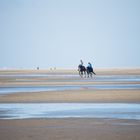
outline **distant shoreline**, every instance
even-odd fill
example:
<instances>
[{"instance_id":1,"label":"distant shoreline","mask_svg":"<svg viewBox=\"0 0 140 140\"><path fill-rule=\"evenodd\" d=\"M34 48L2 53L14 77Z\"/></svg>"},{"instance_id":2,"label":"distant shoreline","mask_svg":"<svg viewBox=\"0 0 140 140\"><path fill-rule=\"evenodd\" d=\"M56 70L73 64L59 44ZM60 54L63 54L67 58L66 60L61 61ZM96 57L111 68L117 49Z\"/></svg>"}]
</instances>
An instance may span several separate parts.
<instances>
[{"instance_id":1,"label":"distant shoreline","mask_svg":"<svg viewBox=\"0 0 140 140\"><path fill-rule=\"evenodd\" d=\"M38 69L40 70L34 69L11 69L3 70L5 69L0 69L0 75L5 74L14 74L12 73L17 74L28 74L26 73L31 74L55 74L53 73L60 74L78 74L78 72L77 68L73 68L75 69ZM140 68L95 68L94 71L95 71L97 75L140 75Z\"/></svg>"}]
</instances>

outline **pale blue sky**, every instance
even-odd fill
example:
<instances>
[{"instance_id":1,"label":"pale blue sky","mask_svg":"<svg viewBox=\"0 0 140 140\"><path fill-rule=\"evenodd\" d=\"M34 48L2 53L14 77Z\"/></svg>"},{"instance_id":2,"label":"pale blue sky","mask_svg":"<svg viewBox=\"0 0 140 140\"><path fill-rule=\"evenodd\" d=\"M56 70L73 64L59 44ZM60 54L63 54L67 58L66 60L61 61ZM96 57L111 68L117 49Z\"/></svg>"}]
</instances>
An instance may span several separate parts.
<instances>
[{"instance_id":1,"label":"pale blue sky","mask_svg":"<svg viewBox=\"0 0 140 140\"><path fill-rule=\"evenodd\" d=\"M38 66L41 68L48 68L52 67L61 68L76 68L82 58L86 66L88 61L93 63L95 67L140 67L140 0L0 0L0 68L6 67L11 68L34 68Z\"/></svg>"}]
</instances>

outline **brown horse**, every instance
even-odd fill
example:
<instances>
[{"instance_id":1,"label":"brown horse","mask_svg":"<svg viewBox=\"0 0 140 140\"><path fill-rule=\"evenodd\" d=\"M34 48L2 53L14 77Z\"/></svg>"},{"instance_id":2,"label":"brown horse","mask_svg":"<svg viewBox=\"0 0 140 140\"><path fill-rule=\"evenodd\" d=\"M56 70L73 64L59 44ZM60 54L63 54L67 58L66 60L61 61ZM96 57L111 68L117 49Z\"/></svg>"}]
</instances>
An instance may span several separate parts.
<instances>
[{"instance_id":1,"label":"brown horse","mask_svg":"<svg viewBox=\"0 0 140 140\"><path fill-rule=\"evenodd\" d=\"M86 68L87 76L88 78L90 76L91 78L93 74L96 75L96 73L94 72L92 67L88 67Z\"/></svg>"},{"instance_id":2,"label":"brown horse","mask_svg":"<svg viewBox=\"0 0 140 140\"><path fill-rule=\"evenodd\" d=\"M85 75L85 78L87 74L87 77L92 77L94 73L95 76L96 74L93 70L93 68L87 67L88 68L84 67L86 66L80 65L78 67L79 74L82 79L83 75Z\"/></svg>"},{"instance_id":3,"label":"brown horse","mask_svg":"<svg viewBox=\"0 0 140 140\"><path fill-rule=\"evenodd\" d=\"M79 65L78 68L79 74L82 79L84 73L85 77L86 77L86 70L85 66L81 65Z\"/></svg>"}]
</instances>

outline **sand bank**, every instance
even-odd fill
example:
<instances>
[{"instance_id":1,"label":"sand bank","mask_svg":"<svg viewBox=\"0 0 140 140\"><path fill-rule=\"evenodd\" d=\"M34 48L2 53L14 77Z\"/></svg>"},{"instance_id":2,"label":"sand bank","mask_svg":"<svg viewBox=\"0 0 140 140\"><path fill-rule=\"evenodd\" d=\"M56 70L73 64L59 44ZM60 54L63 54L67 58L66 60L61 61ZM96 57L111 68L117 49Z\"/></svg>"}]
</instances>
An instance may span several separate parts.
<instances>
[{"instance_id":1,"label":"sand bank","mask_svg":"<svg viewBox=\"0 0 140 140\"><path fill-rule=\"evenodd\" d=\"M0 70L0 87L17 86L38 86L57 85L72 85L70 84L76 85L81 84L79 85L90 84L140 84L140 69L108 69L102 70L104 69L100 69L96 71L96 73L97 75L92 78L80 78L77 70L57 70L53 71L47 70L6 70L4 71Z\"/></svg>"},{"instance_id":2,"label":"sand bank","mask_svg":"<svg viewBox=\"0 0 140 140\"><path fill-rule=\"evenodd\" d=\"M55 103L62 102L74 102L72 103L79 102L77 103L82 102L101 103L105 103L107 102L112 103L116 102L121 103L140 103L140 90L94 90L83 89L79 90L75 90L63 91L58 91L40 92L35 92L29 93L31 92L25 93L17 93L6 95L1 95L0 98L0 102L3 103L13 102L14 103L19 102L23 103L34 102L51 102Z\"/></svg>"},{"instance_id":3,"label":"sand bank","mask_svg":"<svg viewBox=\"0 0 140 140\"><path fill-rule=\"evenodd\" d=\"M78 73L77 69L78 71L78 68L75 68L71 69L57 69L53 70L47 69L42 69L38 70L32 69L26 69L12 70L8 69L10 70L2 70L2 69L0 70L0 74L8 74L6 75L11 74L65 74L63 73L68 74L76 74ZM103 75L114 74L118 75L119 74L124 75L129 74L140 75L140 68L96 68L93 70L97 73L95 74Z\"/></svg>"}]
</instances>

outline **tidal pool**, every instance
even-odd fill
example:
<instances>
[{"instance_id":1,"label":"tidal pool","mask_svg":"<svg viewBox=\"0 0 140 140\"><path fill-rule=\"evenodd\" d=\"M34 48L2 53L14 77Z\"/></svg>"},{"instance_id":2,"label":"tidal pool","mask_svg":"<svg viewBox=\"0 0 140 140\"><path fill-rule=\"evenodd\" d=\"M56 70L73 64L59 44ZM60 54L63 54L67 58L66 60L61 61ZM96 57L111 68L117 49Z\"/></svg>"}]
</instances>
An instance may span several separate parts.
<instances>
[{"instance_id":1,"label":"tidal pool","mask_svg":"<svg viewBox=\"0 0 140 140\"><path fill-rule=\"evenodd\" d=\"M117 119L129 119L140 120L140 104L133 104L113 103L12 103L6 104L4 103L0 104L0 119L20 119L39 118L98 118Z\"/></svg>"}]
</instances>

